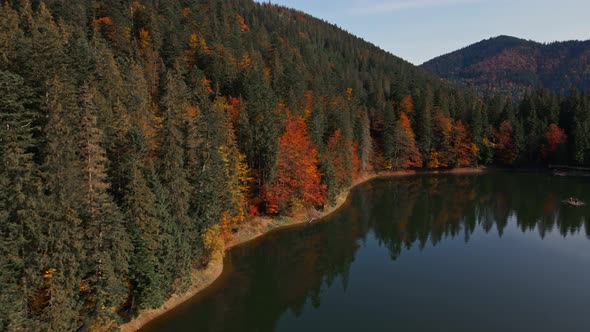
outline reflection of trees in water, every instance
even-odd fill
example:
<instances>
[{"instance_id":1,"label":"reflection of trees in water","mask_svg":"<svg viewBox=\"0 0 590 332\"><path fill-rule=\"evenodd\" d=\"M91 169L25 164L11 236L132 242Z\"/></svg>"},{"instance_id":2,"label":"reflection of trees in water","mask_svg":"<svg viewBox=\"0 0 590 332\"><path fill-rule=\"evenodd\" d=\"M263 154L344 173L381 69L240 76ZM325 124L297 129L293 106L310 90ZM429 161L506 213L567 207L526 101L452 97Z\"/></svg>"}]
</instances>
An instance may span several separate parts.
<instances>
[{"instance_id":1,"label":"reflection of trees in water","mask_svg":"<svg viewBox=\"0 0 590 332\"><path fill-rule=\"evenodd\" d=\"M370 226L375 230L376 238L389 249L393 259L399 256L403 248L410 248L416 244L422 249L429 240L434 246L446 237L454 237L463 234L466 242L479 225L487 234L495 229L501 238L511 218L515 219L519 229L525 232L537 230L542 238L549 232L557 231L564 236L580 232L586 223L585 229L589 238L590 225L583 215L588 211L584 208L572 208L561 202L572 190L580 196L585 194L578 188L572 188L572 182L526 175L518 178L512 175L496 174L492 176L421 176L387 181L379 184L377 190L362 192L363 198L374 205L368 207L377 217L370 219Z\"/></svg>"},{"instance_id":2,"label":"reflection of trees in water","mask_svg":"<svg viewBox=\"0 0 590 332\"><path fill-rule=\"evenodd\" d=\"M495 174L490 176L420 176L373 181L361 186L351 197L351 205L344 208L333 217L334 221L321 223L297 235L302 246L300 255L314 257L306 259L301 265L287 267L290 283L295 287L289 291L278 289L274 290L283 293L282 302L299 315L307 299L315 306L319 306L321 290L324 285L330 286L335 279L341 276L345 286L350 267L358 250L357 239L364 242L372 229L378 242L388 249L394 261L402 252L416 246L422 250L429 242L435 246L446 238L460 236L467 242L479 225L486 233L497 232L500 238L513 218L523 232L538 230L541 237L552 231L558 231L564 236L580 231L585 221L583 209L570 208L562 203L560 194L572 189L566 183L533 176L516 177L512 175ZM278 242L277 247L290 248ZM590 225L586 225L586 230L590 229Z\"/></svg>"},{"instance_id":3,"label":"reflection of trees in water","mask_svg":"<svg viewBox=\"0 0 590 332\"><path fill-rule=\"evenodd\" d=\"M524 232L537 230L542 238L551 231L557 231L564 236L580 231L585 222L587 233L590 228L583 215L589 210L572 208L562 204L561 200L572 195L588 201L580 187L562 179L495 174L479 176L419 176L372 181L362 185L352 193L350 203L325 221L309 226L269 234L256 243L234 248L226 259L227 268L234 270L207 297L191 306L185 314L172 320L183 321L182 326L202 326L214 331L274 331L280 317L290 309L297 317L303 312L306 303L319 308L322 291L340 283L346 289L351 266L360 247L364 245L372 229L379 244L387 248L393 261L404 251L418 245L421 250L430 242L435 246L446 238L461 236L467 241L479 226L487 233L496 231L500 237L511 220L516 220L518 227ZM160 329L175 330L174 327L163 325Z\"/></svg>"},{"instance_id":4,"label":"reflection of trees in water","mask_svg":"<svg viewBox=\"0 0 590 332\"><path fill-rule=\"evenodd\" d=\"M501 237L509 223L515 220L519 229L525 232L537 230L542 238L550 231L557 231L564 236L579 232L584 224L584 209L569 208L560 201L572 190L571 183L556 179L524 175L520 177L508 174L494 174L479 176L468 175L436 176L417 176L373 181L363 185L352 193L350 206L345 207L333 217L333 221L319 224L298 235L303 246L302 255L315 257L304 262L314 266L298 266L289 278L295 283L303 278L303 286L297 286L282 299L296 313L300 313L307 298L318 307L322 285L331 285L336 278L342 277L345 286L349 270L358 248L356 240L365 241L370 230L373 230L378 243L388 249L394 261L404 250L417 246L422 250L429 242L435 246L446 238L460 236L467 242L479 225L486 233L495 232ZM313 253L303 247L310 245L306 237L311 237ZM586 225L586 230L590 230L590 225ZM579 198L583 192L577 192Z\"/></svg>"},{"instance_id":5,"label":"reflection of trees in water","mask_svg":"<svg viewBox=\"0 0 590 332\"><path fill-rule=\"evenodd\" d=\"M289 309L297 316L302 313L306 303L319 308L322 289L331 287L339 282L346 288L350 269L359 245L356 241L367 233L367 225L353 220L361 220L365 209L361 206L348 206L335 214L336 222L323 222L308 226L269 234L253 244L234 248L226 258L227 269L232 270L210 295L192 305L182 317L170 318L170 321L184 321L181 326L206 326L206 330L217 331L275 331L278 319ZM179 330L167 325L155 326L153 330Z\"/></svg>"}]
</instances>

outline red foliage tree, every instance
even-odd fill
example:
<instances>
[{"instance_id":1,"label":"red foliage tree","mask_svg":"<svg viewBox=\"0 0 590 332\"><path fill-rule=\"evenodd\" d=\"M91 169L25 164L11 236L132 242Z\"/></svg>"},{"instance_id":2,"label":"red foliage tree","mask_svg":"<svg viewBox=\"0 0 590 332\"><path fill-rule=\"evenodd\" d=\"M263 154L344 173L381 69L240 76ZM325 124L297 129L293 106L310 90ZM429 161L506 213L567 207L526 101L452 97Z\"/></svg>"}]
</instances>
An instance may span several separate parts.
<instances>
[{"instance_id":1,"label":"red foliage tree","mask_svg":"<svg viewBox=\"0 0 590 332\"><path fill-rule=\"evenodd\" d=\"M310 139L304 118L300 116L293 118L288 111L286 125L284 133L279 139L277 172L275 182L263 189L263 193L266 204L266 212L270 214L278 213L279 211L295 207L300 204L318 206L324 204L326 187L321 184L321 176L318 167L318 153Z\"/></svg>"},{"instance_id":2,"label":"red foliage tree","mask_svg":"<svg viewBox=\"0 0 590 332\"><path fill-rule=\"evenodd\" d=\"M496 139L495 147L497 159L501 162L507 164L512 164L515 160L517 155L513 135L513 129L512 125L510 121L505 121L501 123L500 128L494 133L495 141Z\"/></svg>"},{"instance_id":3,"label":"red foliage tree","mask_svg":"<svg viewBox=\"0 0 590 332\"><path fill-rule=\"evenodd\" d=\"M546 140L546 144L542 144L540 148L540 154L541 160L547 160L555 157L556 152L561 145L567 143L567 136L564 131L557 124L553 123L548 126L545 136Z\"/></svg>"},{"instance_id":4,"label":"red foliage tree","mask_svg":"<svg viewBox=\"0 0 590 332\"><path fill-rule=\"evenodd\" d=\"M563 144L567 142L567 137L563 129L561 129L557 124L553 123L547 128L546 137L548 145L548 150L551 154L556 151L560 144Z\"/></svg>"}]
</instances>

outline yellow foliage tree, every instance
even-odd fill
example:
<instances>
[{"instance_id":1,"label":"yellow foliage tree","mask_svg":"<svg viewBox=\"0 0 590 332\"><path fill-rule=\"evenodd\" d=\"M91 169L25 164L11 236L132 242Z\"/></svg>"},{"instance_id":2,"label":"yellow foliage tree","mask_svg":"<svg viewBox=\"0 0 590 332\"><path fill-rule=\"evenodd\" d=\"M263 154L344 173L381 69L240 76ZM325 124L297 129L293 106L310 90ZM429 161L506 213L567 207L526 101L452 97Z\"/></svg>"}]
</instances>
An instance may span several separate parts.
<instances>
[{"instance_id":1,"label":"yellow foliage tree","mask_svg":"<svg viewBox=\"0 0 590 332\"><path fill-rule=\"evenodd\" d=\"M223 213L221 218L222 232L225 238L229 240L230 234L230 230L237 224L246 220L245 210L247 201L246 198L250 183L252 179L250 170L246 162L246 156L238 151L235 147L229 148L226 146L219 146L218 151L224 164L225 185L229 194L228 198L231 208Z\"/></svg>"},{"instance_id":2,"label":"yellow foliage tree","mask_svg":"<svg viewBox=\"0 0 590 332\"><path fill-rule=\"evenodd\" d=\"M427 166L428 168L433 169L439 168L442 166L439 160L439 152L435 150L433 150L430 152L429 159Z\"/></svg>"},{"instance_id":3,"label":"yellow foliage tree","mask_svg":"<svg viewBox=\"0 0 590 332\"><path fill-rule=\"evenodd\" d=\"M222 233L221 227L218 223L208 228L202 233L201 238L203 242L204 248L210 261L215 262L219 262L223 259L225 252L225 242Z\"/></svg>"}]
</instances>

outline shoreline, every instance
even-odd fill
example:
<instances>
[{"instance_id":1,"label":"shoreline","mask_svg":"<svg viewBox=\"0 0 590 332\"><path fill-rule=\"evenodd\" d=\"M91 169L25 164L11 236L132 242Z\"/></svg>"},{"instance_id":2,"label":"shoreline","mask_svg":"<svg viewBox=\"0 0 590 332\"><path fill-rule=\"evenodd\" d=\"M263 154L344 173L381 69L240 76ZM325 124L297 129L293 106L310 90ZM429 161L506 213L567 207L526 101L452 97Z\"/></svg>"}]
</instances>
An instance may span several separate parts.
<instances>
[{"instance_id":1,"label":"shoreline","mask_svg":"<svg viewBox=\"0 0 590 332\"><path fill-rule=\"evenodd\" d=\"M158 308L140 311L137 317L119 326L120 331L125 332L136 331L148 323L190 299L208 287L222 275L223 269L223 260L212 262L204 269L193 270L191 274L192 283L188 290L182 294L174 294ZM276 230L297 226L310 222L306 213L302 212L292 216L266 217L257 217L241 225L232 239L225 246L226 252L236 246L245 244ZM367 174L354 181L351 186L339 194L334 205L326 208L313 218L312 222L317 222L338 210L347 202L352 189L364 183L378 178L401 177L422 174L477 174L494 170L488 167L475 167L471 168L458 168L447 170L433 170L421 171L411 170L389 171Z\"/></svg>"}]
</instances>

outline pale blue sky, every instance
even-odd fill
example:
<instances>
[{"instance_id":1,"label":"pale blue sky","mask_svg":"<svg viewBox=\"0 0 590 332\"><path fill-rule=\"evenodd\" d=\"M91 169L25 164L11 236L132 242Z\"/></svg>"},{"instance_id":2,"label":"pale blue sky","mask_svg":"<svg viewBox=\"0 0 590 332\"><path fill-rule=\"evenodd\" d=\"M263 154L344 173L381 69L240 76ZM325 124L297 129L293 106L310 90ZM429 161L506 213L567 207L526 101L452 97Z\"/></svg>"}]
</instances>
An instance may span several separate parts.
<instances>
[{"instance_id":1,"label":"pale blue sky","mask_svg":"<svg viewBox=\"0 0 590 332\"><path fill-rule=\"evenodd\" d=\"M415 64L419 64L436 56L441 55L481 40L500 35L508 35L543 42L559 41L576 39L583 40L590 39L590 0L271 0L271 2L300 10L326 20Z\"/></svg>"}]
</instances>

